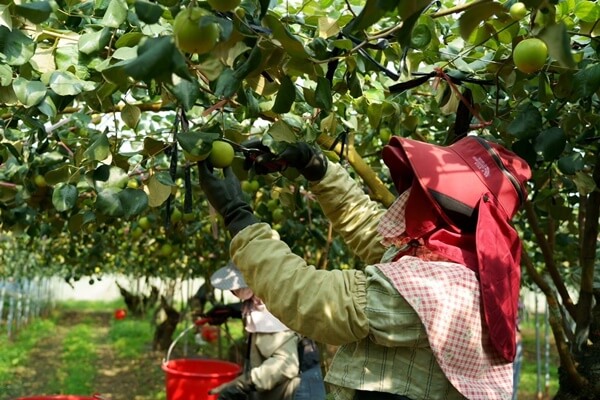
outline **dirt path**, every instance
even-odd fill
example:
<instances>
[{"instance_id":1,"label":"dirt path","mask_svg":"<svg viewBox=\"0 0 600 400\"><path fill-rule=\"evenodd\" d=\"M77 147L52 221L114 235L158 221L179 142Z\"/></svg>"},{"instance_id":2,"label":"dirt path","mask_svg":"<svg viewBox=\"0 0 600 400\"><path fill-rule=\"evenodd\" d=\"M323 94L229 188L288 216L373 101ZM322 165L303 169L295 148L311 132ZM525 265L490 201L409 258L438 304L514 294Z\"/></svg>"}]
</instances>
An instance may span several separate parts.
<instances>
[{"instance_id":1,"label":"dirt path","mask_svg":"<svg viewBox=\"0 0 600 400\"><path fill-rule=\"evenodd\" d=\"M147 352L137 359L126 359L115 354L108 333L112 314L104 312L92 312L81 313L69 311L61 315L52 334L39 342L31 352L27 367L15 368L14 384L5 392L7 397L0 392L0 400L9 400L21 396L27 396L55 394L57 389L56 375L62 366L61 354L64 339L75 325L82 323L89 325L95 331L96 375L93 383L94 393L68 393L73 395L87 396L97 393L107 400L157 400L157 394L164 390L164 374L160 367L162 358L162 353L153 352L149 342ZM81 360L82 364L87 361Z\"/></svg>"}]
</instances>

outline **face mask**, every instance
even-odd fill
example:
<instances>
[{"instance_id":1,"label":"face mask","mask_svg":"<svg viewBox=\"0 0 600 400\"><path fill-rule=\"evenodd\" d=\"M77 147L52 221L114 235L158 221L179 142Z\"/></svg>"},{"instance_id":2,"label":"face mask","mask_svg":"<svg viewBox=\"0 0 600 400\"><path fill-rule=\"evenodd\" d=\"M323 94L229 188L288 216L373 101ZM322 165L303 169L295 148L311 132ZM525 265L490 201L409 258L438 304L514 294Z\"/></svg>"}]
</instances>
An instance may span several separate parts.
<instances>
[{"instance_id":1,"label":"face mask","mask_svg":"<svg viewBox=\"0 0 600 400\"><path fill-rule=\"evenodd\" d=\"M232 290L232 293L241 300L244 301L248 300L248 299L252 298L253 294L253 291L249 288L239 288L241 289Z\"/></svg>"}]
</instances>

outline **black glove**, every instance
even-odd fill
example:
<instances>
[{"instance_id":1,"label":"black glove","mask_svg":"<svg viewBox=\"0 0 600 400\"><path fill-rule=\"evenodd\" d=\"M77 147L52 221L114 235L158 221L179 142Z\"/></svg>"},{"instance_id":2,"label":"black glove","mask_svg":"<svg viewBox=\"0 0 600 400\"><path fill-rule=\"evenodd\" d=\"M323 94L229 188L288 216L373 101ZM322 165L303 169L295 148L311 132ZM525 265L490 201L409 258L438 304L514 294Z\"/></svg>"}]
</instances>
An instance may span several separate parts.
<instances>
[{"instance_id":1,"label":"black glove","mask_svg":"<svg viewBox=\"0 0 600 400\"><path fill-rule=\"evenodd\" d=\"M252 382L249 374L242 374L232 381L223 384L209 391L209 394L219 394L218 400L245 400L250 392L257 390Z\"/></svg>"},{"instance_id":2,"label":"black glove","mask_svg":"<svg viewBox=\"0 0 600 400\"><path fill-rule=\"evenodd\" d=\"M270 150L259 142L254 141L246 144L244 146L258 149L263 151L263 153L251 159L246 158L245 167L247 169L253 168L257 174L265 174L275 172L279 172L289 166L297 169L304 177L310 181L318 181L322 179L327 169L327 160L324 154L317 148L315 148L303 142L290 143L282 153L278 155L269 152Z\"/></svg>"},{"instance_id":3,"label":"black glove","mask_svg":"<svg viewBox=\"0 0 600 400\"><path fill-rule=\"evenodd\" d=\"M206 162L199 162L199 178L201 186L208 200L211 204L223 218L226 226L232 237L246 227L258 222L251 207L244 198L240 182L233 172L229 167L223 169L224 178L221 178L213 174Z\"/></svg>"},{"instance_id":4,"label":"black glove","mask_svg":"<svg viewBox=\"0 0 600 400\"><path fill-rule=\"evenodd\" d=\"M242 318L242 303L237 303L225 305L220 304L215 306L205 314L205 318L207 319L209 324L214 325L220 325L227 321L227 319L231 318L235 318L240 319Z\"/></svg>"},{"instance_id":5,"label":"black glove","mask_svg":"<svg viewBox=\"0 0 600 400\"><path fill-rule=\"evenodd\" d=\"M279 158L287 161L289 165L297 169L308 181L320 181L324 176L327 169L327 159L323 153L317 148L315 148L303 142L296 142L298 143L291 144L280 154Z\"/></svg>"}]
</instances>

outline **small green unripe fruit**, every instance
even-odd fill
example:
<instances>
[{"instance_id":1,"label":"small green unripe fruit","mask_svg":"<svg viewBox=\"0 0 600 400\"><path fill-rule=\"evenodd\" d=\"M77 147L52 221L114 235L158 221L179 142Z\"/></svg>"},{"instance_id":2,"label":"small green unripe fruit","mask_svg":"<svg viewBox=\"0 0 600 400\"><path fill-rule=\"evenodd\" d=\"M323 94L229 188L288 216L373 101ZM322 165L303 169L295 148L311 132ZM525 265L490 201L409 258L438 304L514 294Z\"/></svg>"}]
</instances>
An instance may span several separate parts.
<instances>
[{"instance_id":1,"label":"small green unripe fruit","mask_svg":"<svg viewBox=\"0 0 600 400\"><path fill-rule=\"evenodd\" d=\"M46 179L45 179L43 175L36 175L34 178L34 183L39 187L46 187L47 185Z\"/></svg>"},{"instance_id":2,"label":"small green unripe fruit","mask_svg":"<svg viewBox=\"0 0 600 400\"><path fill-rule=\"evenodd\" d=\"M220 31L219 25L212 21L206 18L207 12L201 8L197 7L183 9L175 18L173 24L173 32L176 46L183 52L191 53L204 54L210 52L218 42Z\"/></svg>"},{"instance_id":3,"label":"small green unripe fruit","mask_svg":"<svg viewBox=\"0 0 600 400\"><path fill-rule=\"evenodd\" d=\"M151 223L148 217L143 216L145 217L141 217L138 221L138 224L142 229L147 230L151 227Z\"/></svg>"},{"instance_id":4,"label":"small green unripe fruit","mask_svg":"<svg viewBox=\"0 0 600 400\"><path fill-rule=\"evenodd\" d=\"M215 140L212 144L212 149L208 158L209 162L216 168L224 168L228 167L232 164L235 154L233 147L229 143L219 140Z\"/></svg>"},{"instance_id":5,"label":"small green unripe fruit","mask_svg":"<svg viewBox=\"0 0 600 400\"><path fill-rule=\"evenodd\" d=\"M160 254L163 256L168 256L173 252L173 248L171 244L167 243L166 243L162 245L160 249Z\"/></svg>"},{"instance_id":6,"label":"small green unripe fruit","mask_svg":"<svg viewBox=\"0 0 600 400\"><path fill-rule=\"evenodd\" d=\"M524 18L527 13L527 9L524 3L520 2L516 2L510 7L509 12L510 16L515 20L520 20L520 19Z\"/></svg>"},{"instance_id":7,"label":"small green unripe fruit","mask_svg":"<svg viewBox=\"0 0 600 400\"><path fill-rule=\"evenodd\" d=\"M546 44L541 40L537 38L531 38L520 41L515 47L513 51L513 61L517 69L518 69L522 72L529 74L540 70L545 65L546 59L548 56L548 49Z\"/></svg>"}]
</instances>

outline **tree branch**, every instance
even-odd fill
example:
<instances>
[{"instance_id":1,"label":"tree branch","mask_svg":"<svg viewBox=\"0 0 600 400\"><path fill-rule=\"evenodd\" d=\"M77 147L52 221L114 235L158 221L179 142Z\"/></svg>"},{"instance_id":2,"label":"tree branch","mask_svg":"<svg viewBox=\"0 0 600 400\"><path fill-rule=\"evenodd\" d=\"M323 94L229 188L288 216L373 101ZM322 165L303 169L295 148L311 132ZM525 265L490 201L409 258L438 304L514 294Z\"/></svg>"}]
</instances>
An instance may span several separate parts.
<instances>
[{"instance_id":1,"label":"tree branch","mask_svg":"<svg viewBox=\"0 0 600 400\"><path fill-rule=\"evenodd\" d=\"M396 197L386 186L364 160L356 151L355 147L349 144L347 147L348 153L347 157L349 162L356 171L359 176L363 179L365 183L371 190L370 196L373 200L381 202L384 206L389 207L394 201ZM321 134L317 139L317 143L324 148L329 148L334 144L334 139L325 134ZM339 153L341 150L341 145L339 142L333 149Z\"/></svg>"},{"instance_id":2,"label":"tree branch","mask_svg":"<svg viewBox=\"0 0 600 400\"><path fill-rule=\"evenodd\" d=\"M600 155L597 151L594 169L592 175L595 185L595 189L588 195L585 211L585 219L580 244L580 263L582 270L577 311L576 326L576 336L579 340L578 344L587 341L588 331L592 317L591 313L593 300L593 290L594 274L599 226L600 208Z\"/></svg>"},{"instance_id":3,"label":"tree branch","mask_svg":"<svg viewBox=\"0 0 600 400\"><path fill-rule=\"evenodd\" d=\"M549 313L549 323L553 332L560 361L560 365L564 368L570 381L577 387L582 388L588 384L587 380L578 372L576 363L570 351L569 344L565 331L561 323L564 320L560 310L560 305L551 287L536 270L531 259L525 250L522 253L522 263L525 265L527 273L545 295L547 301Z\"/></svg>"},{"instance_id":4,"label":"tree branch","mask_svg":"<svg viewBox=\"0 0 600 400\"><path fill-rule=\"evenodd\" d=\"M449 15L451 14L463 12L472 7L482 3L491 3L493 0L479 0L468 3L459 5L449 8L448 9L439 11L430 15L432 19L433 18L437 18Z\"/></svg>"},{"instance_id":5,"label":"tree branch","mask_svg":"<svg viewBox=\"0 0 600 400\"><path fill-rule=\"evenodd\" d=\"M539 225L532 201L526 200L524 207L530 227L536 238L544 259L546 267L561 298L563 304L573 319L575 318L576 312L576 308L557 268L554 260L552 251L547 239Z\"/></svg>"}]
</instances>

